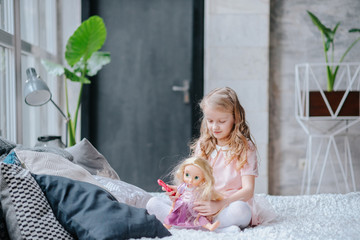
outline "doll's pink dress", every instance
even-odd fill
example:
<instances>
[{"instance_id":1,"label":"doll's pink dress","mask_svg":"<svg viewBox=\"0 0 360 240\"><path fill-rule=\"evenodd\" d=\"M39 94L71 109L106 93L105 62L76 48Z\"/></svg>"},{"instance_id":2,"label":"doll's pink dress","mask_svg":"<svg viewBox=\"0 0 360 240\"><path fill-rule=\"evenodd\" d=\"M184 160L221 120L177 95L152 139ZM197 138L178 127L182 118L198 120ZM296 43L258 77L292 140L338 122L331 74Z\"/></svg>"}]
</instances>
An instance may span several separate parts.
<instances>
[{"instance_id":1,"label":"doll's pink dress","mask_svg":"<svg viewBox=\"0 0 360 240\"><path fill-rule=\"evenodd\" d=\"M178 187L177 191L182 195L176 200L173 211L165 218L164 222L165 224L175 226L187 228L195 228L203 226L210 222L205 216L201 216L197 219L199 213L193 210L193 203L195 200L195 196L196 194L194 188L188 188L184 182Z\"/></svg>"}]
</instances>

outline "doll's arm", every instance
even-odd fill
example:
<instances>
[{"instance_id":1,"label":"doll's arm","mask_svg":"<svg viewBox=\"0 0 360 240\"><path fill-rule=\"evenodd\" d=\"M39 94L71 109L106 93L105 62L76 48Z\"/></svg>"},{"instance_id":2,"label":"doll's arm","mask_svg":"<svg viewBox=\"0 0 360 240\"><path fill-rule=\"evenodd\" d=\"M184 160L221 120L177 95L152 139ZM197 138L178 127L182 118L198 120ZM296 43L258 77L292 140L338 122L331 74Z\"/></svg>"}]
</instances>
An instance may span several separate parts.
<instances>
[{"instance_id":1,"label":"doll's arm","mask_svg":"<svg viewBox=\"0 0 360 240\"><path fill-rule=\"evenodd\" d=\"M173 201L171 209L169 215L172 211L173 212L175 205L175 204L177 200L180 196L181 194L178 192L177 191L175 197L174 195L175 201Z\"/></svg>"}]
</instances>

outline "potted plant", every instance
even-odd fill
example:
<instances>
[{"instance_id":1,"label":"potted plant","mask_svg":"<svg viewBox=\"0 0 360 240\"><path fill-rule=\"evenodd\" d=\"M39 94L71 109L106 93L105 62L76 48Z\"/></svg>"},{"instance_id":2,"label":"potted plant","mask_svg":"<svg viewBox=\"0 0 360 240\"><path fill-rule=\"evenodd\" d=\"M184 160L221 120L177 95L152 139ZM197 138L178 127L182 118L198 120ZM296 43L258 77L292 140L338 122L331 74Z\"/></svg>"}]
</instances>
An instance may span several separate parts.
<instances>
[{"instance_id":1,"label":"potted plant","mask_svg":"<svg viewBox=\"0 0 360 240\"><path fill-rule=\"evenodd\" d=\"M326 27L312 12L308 11L307 12L313 23L319 30L321 34L325 58L325 62L327 79L327 90L323 92L334 113L336 111L341 101L343 100L343 104L339 112L338 116L359 116L359 95L360 97L359 91L334 91L334 85L340 68L346 56L355 45L360 41L360 37L356 38L345 51L338 62L334 62L334 54L335 44L334 40L336 32L341 22L337 23L333 29ZM329 116L330 114L325 102L324 97L320 91L309 91L309 116ZM349 33L360 32L360 29L349 29Z\"/></svg>"},{"instance_id":2,"label":"potted plant","mask_svg":"<svg viewBox=\"0 0 360 240\"><path fill-rule=\"evenodd\" d=\"M111 61L109 52L98 51L103 45L106 39L107 34L105 25L102 18L98 16L93 16L81 23L81 24L69 38L66 45L65 58L69 66L67 67L46 60L42 60L42 63L47 71L58 76L65 76L65 90L66 112L68 120L68 135L69 139L68 146L72 146L76 144L76 130L79 110L81 105L81 100L83 85L92 83L91 82L88 77L94 76L102 67ZM71 114L69 110L68 91L68 85L67 80L80 83L80 88L75 113Z\"/></svg>"}]
</instances>

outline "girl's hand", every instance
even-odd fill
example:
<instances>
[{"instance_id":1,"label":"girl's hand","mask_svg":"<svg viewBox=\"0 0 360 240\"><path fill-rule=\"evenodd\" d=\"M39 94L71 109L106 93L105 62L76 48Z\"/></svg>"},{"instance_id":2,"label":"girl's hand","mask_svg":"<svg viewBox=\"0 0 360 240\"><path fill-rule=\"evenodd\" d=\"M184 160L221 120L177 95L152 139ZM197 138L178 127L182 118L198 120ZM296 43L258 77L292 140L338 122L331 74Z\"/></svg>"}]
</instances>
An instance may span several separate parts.
<instances>
[{"instance_id":1,"label":"girl's hand","mask_svg":"<svg viewBox=\"0 0 360 240\"><path fill-rule=\"evenodd\" d=\"M166 190L163 186L162 188L163 192L164 190L167 196L168 195L170 199L170 200L174 202L178 198L177 193L177 187L172 185L166 185L172 189L172 191L170 192L166 191Z\"/></svg>"},{"instance_id":2,"label":"girl's hand","mask_svg":"<svg viewBox=\"0 0 360 240\"><path fill-rule=\"evenodd\" d=\"M216 214L223 209L226 204L227 203L223 200L219 200L221 201L198 201L194 202L194 207L193 209L198 212L199 212L200 215L207 216L212 216Z\"/></svg>"}]
</instances>

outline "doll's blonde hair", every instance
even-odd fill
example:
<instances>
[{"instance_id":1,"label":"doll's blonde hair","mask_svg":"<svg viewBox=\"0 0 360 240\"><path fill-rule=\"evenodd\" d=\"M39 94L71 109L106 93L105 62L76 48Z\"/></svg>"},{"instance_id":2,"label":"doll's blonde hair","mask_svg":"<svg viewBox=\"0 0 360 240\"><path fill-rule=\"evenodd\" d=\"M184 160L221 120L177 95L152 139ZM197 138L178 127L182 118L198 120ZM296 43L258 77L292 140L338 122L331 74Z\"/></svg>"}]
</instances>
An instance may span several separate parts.
<instances>
[{"instance_id":1,"label":"doll's blonde hair","mask_svg":"<svg viewBox=\"0 0 360 240\"><path fill-rule=\"evenodd\" d=\"M214 180L212 168L207 160L204 159L200 157L190 157L181 162L175 169L173 173L174 182L177 186L183 183L184 173L186 166L193 165L197 167L201 170L204 175L204 182L197 187L198 199L207 201L210 200L218 200L222 199L221 195L214 189L215 180Z\"/></svg>"},{"instance_id":2,"label":"doll's blonde hair","mask_svg":"<svg viewBox=\"0 0 360 240\"><path fill-rule=\"evenodd\" d=\"M199 105L203 114L206 108L211 108L216 110L233 114L234 120L234 125L232 130L228 139L229 149L228 162L236 161L236 169L239 170L247 163L247 150L250 148L256 148L254 141L252 139L248 125L245 118L245 111L239 101L235 91L228 87L218 88L213 90L203 98ZM216 148L216 138L212 136L208 129L206 120L203 115L201 123L200 136L191 146L192 154L201 156L207 159ZM249 141L252 143L249 147Z\"/></svg>"}]
</instances>

